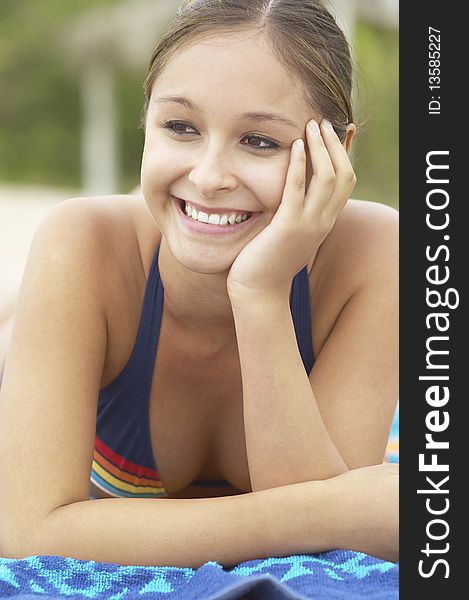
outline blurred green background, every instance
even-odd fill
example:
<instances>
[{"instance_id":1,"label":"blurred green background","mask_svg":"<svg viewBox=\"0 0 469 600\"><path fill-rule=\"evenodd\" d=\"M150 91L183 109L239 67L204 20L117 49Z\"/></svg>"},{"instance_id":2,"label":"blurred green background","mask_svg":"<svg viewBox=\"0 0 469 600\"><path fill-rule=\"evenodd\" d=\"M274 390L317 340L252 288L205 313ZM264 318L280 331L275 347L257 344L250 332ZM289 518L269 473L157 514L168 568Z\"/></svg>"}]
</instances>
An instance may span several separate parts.
<instances>
[{"instance_id":1,"label":"blurred green background","mask_svg":"<svg viewBox=\"0 0 469 600\"><path fill-rule=\"evenodd\" d=\"M11 184L35 184L80 190L84 189L81 151L83 111L81 96L79 60L69 60L64 42L68 32L91 11L115 10L119 4L129 4L128 0L75 0L71 3L60 0L1 0L0 5L0 182ZM358 181L353 197L398 206L398 28L358 16L354 22L353 43L357 73L356 113L359 132L353 150L353 161ZM146 60L140 66L129 68L118 63L112 67L115 104L117 179L116 192L128 192L138 184L143 137L139 122L143 98L142 83L145 76ZM140 33L135 30L136 41Z\"/></svg>"}]
</instances>

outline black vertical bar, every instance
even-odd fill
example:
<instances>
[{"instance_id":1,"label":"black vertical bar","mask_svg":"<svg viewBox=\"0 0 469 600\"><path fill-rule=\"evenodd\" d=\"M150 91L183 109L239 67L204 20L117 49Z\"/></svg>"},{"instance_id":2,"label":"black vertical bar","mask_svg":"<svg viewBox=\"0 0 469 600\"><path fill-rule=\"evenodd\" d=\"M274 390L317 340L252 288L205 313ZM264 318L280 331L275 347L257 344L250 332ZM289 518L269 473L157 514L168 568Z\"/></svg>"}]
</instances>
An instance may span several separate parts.
<instances>
[{"instance_id":1,"label":"black vertical bar","mask_svg":"<svg viewBox=\"0 0 469 600\"><path fill-rule=\"evenodd\" d=\"M463 325L467 294L467 271L464 267L468 256L469 218L465 209L469 194L465 180L469 171L466 146L468 109L466 88L469 34L459 4L429 0L423 3L400 2L400 209L401 229L400 252L401 259L400 310L401 347L400 398L400 510L401 520L400 555L400 598L455 598L468 593L464 591L465 540L467 493L462 490L466 470L458 465L458 458L463 458L463 443L469 436L465 415L468 393L463 382L463 373L469 371L469 355L465 343L469 328ZM433 460L437 469L448 470L430 470Z\"/></svg>"}]
</instances>

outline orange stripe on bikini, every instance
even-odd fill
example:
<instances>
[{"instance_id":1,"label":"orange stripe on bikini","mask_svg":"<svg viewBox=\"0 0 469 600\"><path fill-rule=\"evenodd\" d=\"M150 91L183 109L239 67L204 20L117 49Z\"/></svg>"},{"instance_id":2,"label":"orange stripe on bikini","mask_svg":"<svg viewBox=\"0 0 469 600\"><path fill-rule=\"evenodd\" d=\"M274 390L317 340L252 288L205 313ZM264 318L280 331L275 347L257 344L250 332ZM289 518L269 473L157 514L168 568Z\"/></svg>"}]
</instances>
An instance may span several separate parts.
<instances>
[{"instance_id":1,"label":"orange stripe on bikini","mask_svg":"<svg viewBox=\"0 0 469 600\"><path fill-rule=\"evenodd\" d=\"M117 478L130 484L144 486L149 486L157 488L162 488L163 486L160 477L158 480L141 477L127 473L114 465L103 456L95 449L94 454L94 461L102 467L106 471Z\"/></svg>"},{"instance_id":2,"label":"orange stripe on bikini","mask_svg":"<svg viewBox=\"0 0 469 600\"><path fill-rule=\"evenodd\" d=\"M93 471L98 475L109 485L114 489L123 491L134 495L141 494L155 494L155 489L161 492L161 489L156 482L151 486L145 487L128 484L113 476L108 473L98 464L93 460Z\"/></svg>"}]
</instances>

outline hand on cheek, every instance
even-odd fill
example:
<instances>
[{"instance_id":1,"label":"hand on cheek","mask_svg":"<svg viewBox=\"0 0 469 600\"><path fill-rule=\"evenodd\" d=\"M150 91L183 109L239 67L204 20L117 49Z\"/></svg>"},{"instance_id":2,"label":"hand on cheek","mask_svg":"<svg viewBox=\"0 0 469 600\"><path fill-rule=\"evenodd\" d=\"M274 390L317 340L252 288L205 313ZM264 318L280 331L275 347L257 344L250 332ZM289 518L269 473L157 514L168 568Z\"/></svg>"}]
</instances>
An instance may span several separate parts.
<instances>
[{"instance_id":1,"label":"hand on cheek","mask_svg":"<svg viewBox=\"0 0 469 600\"><path fill-rule=\"evenodd\" d=\"M233 297L242 298L244 294L284 295L289 293L292 279L308 262L332 228L338 215L345 205L356 183L356 178L346 151L331 125L324 119L320 125L312 119L306 129L307 149L303 140L296 140L292 146L289 165L281 202L270 224L245 246L232 265L228 278L228 290Z\"/></svg>"}]
</instances>

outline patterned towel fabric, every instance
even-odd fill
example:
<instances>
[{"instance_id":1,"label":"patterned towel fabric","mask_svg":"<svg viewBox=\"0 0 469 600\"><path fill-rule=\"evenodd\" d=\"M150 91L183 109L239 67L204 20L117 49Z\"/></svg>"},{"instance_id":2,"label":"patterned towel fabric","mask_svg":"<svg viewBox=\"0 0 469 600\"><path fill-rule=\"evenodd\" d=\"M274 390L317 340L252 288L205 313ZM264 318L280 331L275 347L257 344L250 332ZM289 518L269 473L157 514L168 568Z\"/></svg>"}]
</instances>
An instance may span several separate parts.
<instances>
[{"instance_id":1,"label":"patterned towel fabric","mask_svg":"<svg viewBox=\"0 0 469 600\"><path fill-rule=\"evenodd\" d=\"M220 564L211 561L198 568L124 566L115 564L84 561L56 556L34 556L19 560L0 558L0 598L14 598L18 600L64 599L75 600L95 599L112 600L163 600L231 600L238 599L267 600L353 600L357 599L384 600L399 599L399 565L381 560L361 553L337 550L319 554L260 559L244 562L230 569L224 569ZM385 457L387 462L399 462L399 411L397 409Z\"/></svg>"},{"instance_id":2,"label":"patterned towel fabric","mask_svg":"<svg viewBox=\"0 0 469 600\"><path fill-rule=\"evenodd\" d=\"M314 555L293 555L288 557L262 559L244 562L229 570L225 570L217 562L208 562L196 570L187 568L126 566L58 557L37 556L19 560L0 559L0 598L11 597L17 599L66 598L73 600L95 598L107 600L127 600L144 598L150 600L231 600L245 598L261 600L301 600L308 598L319 600L349 600L362 599L379 600L398 599L398 565L363 554L350 551L332 551Z\"/></svg>"}]
</instances>

